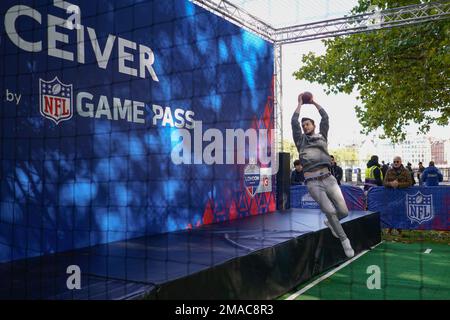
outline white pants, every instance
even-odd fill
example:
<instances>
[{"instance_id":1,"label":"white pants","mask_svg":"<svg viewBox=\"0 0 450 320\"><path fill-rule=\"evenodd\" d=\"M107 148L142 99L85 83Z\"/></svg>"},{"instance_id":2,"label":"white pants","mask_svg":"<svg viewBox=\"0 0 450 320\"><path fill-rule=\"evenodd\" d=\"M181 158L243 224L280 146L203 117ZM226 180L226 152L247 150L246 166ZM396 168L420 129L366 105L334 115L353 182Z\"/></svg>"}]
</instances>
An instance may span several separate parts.
<instances>
[{"instance_id":1,"label":"white pants","mask_svg":"<svg viewBox=\"0 0 450 320\"><path fill-rule=\"evenodd\" d=\"M322 212L324 212L330 225L338 236L341 241L347 240L347 236L344 231L339 221L340 220L348 216L348 210L340 188L334 176L331 175L323 180L313 180L307 181L306 185L311 196L319 205Z\"/></svg>"}]
</instances>

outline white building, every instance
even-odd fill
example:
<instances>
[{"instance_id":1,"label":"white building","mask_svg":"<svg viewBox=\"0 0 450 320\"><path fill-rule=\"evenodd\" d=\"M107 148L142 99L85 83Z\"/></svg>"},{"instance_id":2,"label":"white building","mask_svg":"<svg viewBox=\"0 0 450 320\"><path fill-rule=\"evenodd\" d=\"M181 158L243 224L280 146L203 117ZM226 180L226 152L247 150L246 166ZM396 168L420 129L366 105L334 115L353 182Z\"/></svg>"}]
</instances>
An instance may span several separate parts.
<instances>
[{"instance_id":1,"label":"white building","mask_svg":"<svg viewBox=\"0 0 450 320\"><path fill-rule=\"evenodd\" d=\"M380 162L384 160L387 163L392 163L394 157L399 155L402 159L402 161L405 165L409 162L411 162L414 168L418 167L418 163L422 162L426 167L431 159L431 139L425 136L419 135L408 134L404 141L396 144L394 144L389 140L383 140L378 138L374 138L374 142Z\"/></svg>"},{"instance_id":2,"label":"white building","mask_svg":"<svg viewBox=\"0 0 450 320\"><path fill-rule=\"evenodd\" d=\"M394 156L400 156L405 166L409 161L413 168L418 168L418 163L421 161L426 168L431 160L438 160L443 163L436 163L437 166L444 167L448 167L450 163L450 139L443 140L439 140L422 135L408 134L405 141L395 144L388 139L380 139L374 134L366 137L363 141L358 144L352 145L339 145L340 148L349 147L358 149L358 162L351 166L353 168L361 168L365 170L367 162L373 154L379 156L379 161L392 164ZM345 159L339 159L343 165L345 163ZM350 166L344 165L345 169Z\"/></svg>"},{"instance_id":3,"label":"white building","mask_svg":"<svg viewBox=\"0 0 450 320\"><path fill-rule=\"evenodd\" d=\"M449 165L450 167L450 139L446 139L448 140L445 140L444 145L444 158L446 159L447 165Z\"/></svg>"}]
</instances>

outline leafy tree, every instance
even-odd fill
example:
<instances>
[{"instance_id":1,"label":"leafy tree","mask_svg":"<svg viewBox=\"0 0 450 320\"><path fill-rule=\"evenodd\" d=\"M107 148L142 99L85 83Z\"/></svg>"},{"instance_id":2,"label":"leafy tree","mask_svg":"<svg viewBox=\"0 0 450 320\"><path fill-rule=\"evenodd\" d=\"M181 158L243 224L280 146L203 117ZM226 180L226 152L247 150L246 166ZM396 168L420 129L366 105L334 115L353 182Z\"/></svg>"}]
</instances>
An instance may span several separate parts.
<instances>
[{"instance_id":1,"label":"leafy tree","mask_svg":"<svg viewBox=\"0 0 450 320\"><path fill-rule=\"evenodd\" d=\"M288 140L283 140L282 145L283 143L283 151L286 152L290 153L291 167L296 159L299 159L299 154L297 149L295 145L292 141Z\"/></svg>"},{"instance_id":2,"label":"leafy tree","mask_svg":"<svg viewBox=\"0 0 450 320\"><path fill-rule=\"evenodd\" d=\"M387 137L396 142L405 138L404 127L411 123L419 124L419 131L423 133L428 132L432 123L443 126L448 125L450 114L450 19L379 30L365 33L343 36L323 41L327 50L322 57L310 52L302 57L303 65L293 75L298 79L303 79L325 85L327 94L340 92L349 94L355 90L359 93L358 99L360 102L355 106L358 119L363 127L362 133L367 134L381 127L385 134L381 137ZM381 9L392 8L422 2L417 0L360 0L358 6L351 12L355 14L366 12L370 4L376 5Z\"/></svg>"},{"instance_id":3,"label":"leafy tree","mask_svg":"<svg viewBox=\"0 0 450 320\"><path fill-rule=\"evenodd\" d=\"M355 146L349 146L347 147L343 147L329 150L330 155L334 155L335 159L340 166L344 168L356 166L359 162L359 151L357 147Z\"/></svg>"}]
</instances>

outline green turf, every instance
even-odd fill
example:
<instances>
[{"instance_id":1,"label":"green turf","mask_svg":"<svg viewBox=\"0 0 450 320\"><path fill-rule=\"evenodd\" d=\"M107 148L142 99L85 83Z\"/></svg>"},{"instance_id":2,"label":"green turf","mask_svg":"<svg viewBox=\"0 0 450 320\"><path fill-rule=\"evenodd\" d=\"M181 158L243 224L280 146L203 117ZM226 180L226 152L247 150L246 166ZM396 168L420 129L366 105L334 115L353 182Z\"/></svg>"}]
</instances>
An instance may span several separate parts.
<instances>
[{"instance_id":1,"label":"green turf","mask_svg":"<svg viewBox=\"0 0 450 320\"><path fill-rule=\"evenodd\" d=\"M424 242L411 244L391 242L384 242L377 247L328 278L324 280L296 299L303 300L334 300L338 299L365 300L380 300L441 299L450 299L450 245ZM366 271L371 264L379 267L381 272L381 288L369 290L367 286L367 280L370 275ZM306 283L279 298L284 299L308 284ZM432 249L430 254L423 253L427 249Z\"/></svg>"}]
</instances>

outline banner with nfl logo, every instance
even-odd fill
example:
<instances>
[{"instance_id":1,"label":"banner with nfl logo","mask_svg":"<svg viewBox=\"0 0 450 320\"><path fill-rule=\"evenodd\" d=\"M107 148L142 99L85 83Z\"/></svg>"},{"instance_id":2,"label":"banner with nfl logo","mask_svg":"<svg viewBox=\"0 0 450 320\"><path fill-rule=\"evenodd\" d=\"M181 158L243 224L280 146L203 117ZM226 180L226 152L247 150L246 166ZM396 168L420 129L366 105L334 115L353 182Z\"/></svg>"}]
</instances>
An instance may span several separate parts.
<instances>
[{"instance_id":1,"label":"banner with nfl logo","mask_svg":"<svg viewBox=\"0 0 450 320\"><path fill-rule=\"evenodd\" d=\"M412 187L405 189L393 189L381 187L372 187L368 193L368 210L380 212L381 216L382 227L389 228L427 230L450 230L450 187L446 186L439 186L435 187Z\"/></svg>"},{"instance_id":2,"label":"banner with nfl logo","mask_svg":"<svg viewBox=\"0 0 450 320\"><path fill-rule=\"evenodd\" d=\"M296 185L291 187L291 198L291 207L295 208L314 209L320 209L319 204L313 199L309 193L306 185ZM364 192L361 188L349 185L341 185L340 188L344 197L348 210L359 210L363 211L366 207L366 201L365 197Z\"/></svg>"},{"instance_id":3,"label":"banner with nfl logo","mask_svg":"<svg viewBox=\"0 0 450 320\"><path fill-rule=\"evenodd\" d=\"M0 5L0 89L2 100L0 113L0 262L57 252L146 235L193 228L206 224L276 211L273 187L276 171L260 157L263 149L270 158L274 124L273 63L273 45L257 36L186 0L101 1L81 0L1 0ZM246 145L255 140L256 154Z\"/></svg>"}]
</instances>

